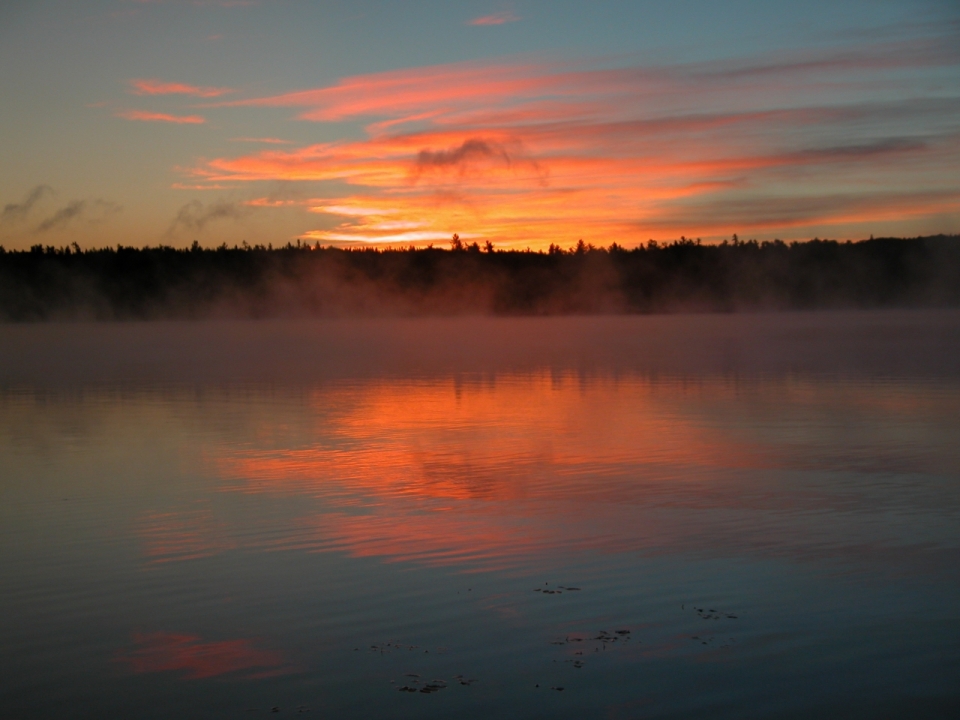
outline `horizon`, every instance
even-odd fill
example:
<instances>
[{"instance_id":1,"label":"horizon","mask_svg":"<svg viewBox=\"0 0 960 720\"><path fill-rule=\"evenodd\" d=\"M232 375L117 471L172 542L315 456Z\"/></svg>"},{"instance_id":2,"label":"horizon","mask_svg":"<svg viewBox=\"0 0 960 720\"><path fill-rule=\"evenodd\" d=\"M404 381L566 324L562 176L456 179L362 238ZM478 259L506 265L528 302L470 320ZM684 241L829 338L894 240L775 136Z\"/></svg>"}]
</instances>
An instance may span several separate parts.
<instances>
[{"instance_id":1,"label":"horizon","mask_svg":"<svg viewBox=\"0 0 960 720\"><path fill-rule=\"evenodd\" d=\"M457 233L445 242L428 242L401 244L360 242L338 243L304 242L301 237L281 245L222 242L219 246L203 245L195 240L190 245L178 245L161 242L155 245L108 245L84 247L75 242L55 246L37 243L29 247L8 249L0 243L0 253L81 254L110 253L124 251L144 252L157 251L192 252L243 251L276 252L295 250L307 251L328 250L391 253L402 253L423 251L501 253L526 253L571 255L593 252L611 253L650 250L665 250L695 245L710 248L732 247L751 245L766 248L778 245L793 247L816 243L839 245L853 245L874 242L916 242L940 240L960 240L960 234L941 233L911 237L873 237L854 239L823 238L817 237L785 241L779 238L770 240L742 239L735 233L730 237L705 242L700 238L679 237L660 241L652 239L627 246L614 241L607 245L585 243L582 238L567 247L551 243L545 247L515 246L499 247L493 243L481 246L478 242L464 241Z\"/></svg>"}]
</instances>

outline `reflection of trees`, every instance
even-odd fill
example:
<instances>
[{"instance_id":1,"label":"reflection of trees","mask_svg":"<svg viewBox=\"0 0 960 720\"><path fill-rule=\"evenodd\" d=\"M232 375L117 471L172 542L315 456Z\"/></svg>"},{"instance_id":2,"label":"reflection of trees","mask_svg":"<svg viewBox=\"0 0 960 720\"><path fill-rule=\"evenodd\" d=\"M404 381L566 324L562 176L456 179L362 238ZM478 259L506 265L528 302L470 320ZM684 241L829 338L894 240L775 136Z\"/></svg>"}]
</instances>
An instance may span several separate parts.
<instances>
[{"instance_id":1,"label":"reflection of trees","mask_svg":"<svg viewBox=\"0 0 960 720\"><path fill-rule=\"evenodd\" d=\"M64 248L36 246L24 252L0 252L0 319L33 320L63 317L128 318L313 314L543 314L665 311L957 305L960 300L960 235L907 239L872 239L856 243L818 240L800 243L742 241L737 237L715 246L688 239L627 249L615 243L602 249L581 240L569 251L552 244L546 252L495 250L491 242L467 244L454 234L450 251L432 248L394 250L321 248L298 243L279 248L256 246L178 249L167 247L82 250L75 244Z\"/></svg>"}]
</instances>

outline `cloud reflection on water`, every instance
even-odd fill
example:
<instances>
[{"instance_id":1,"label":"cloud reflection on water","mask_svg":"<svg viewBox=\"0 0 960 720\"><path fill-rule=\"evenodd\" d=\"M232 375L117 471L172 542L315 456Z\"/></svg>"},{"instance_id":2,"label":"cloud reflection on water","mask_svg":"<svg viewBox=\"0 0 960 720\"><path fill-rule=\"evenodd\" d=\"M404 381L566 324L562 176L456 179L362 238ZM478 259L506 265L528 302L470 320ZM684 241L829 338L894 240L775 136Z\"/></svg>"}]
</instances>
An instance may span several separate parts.
<instances>
[{"instance_id":1,"label":"cloud reflection on water","mask_svg":"<svg viewBox=\"0 0 960 720\"><path fill-rule=\"evenodd\" d=\"M117 653L116 659L135 674L167 672L180 672L184 679L199 680L241 673L245 679L255 679L289 672L291 668L285 667L281 654L254 647L251 641L246 639L206 642L196 636L184 634L158 632L133 635L133 649Z\"/></svg>"},{"instance_id":2,"label":"cloud reflection on water","mask_svg":"<svg viewBox=\"0 0 960 720\"><path fill-rule=\"evenodd\" d=\"M453 379L339 384L313 390L287 419L271 413L267 424L247 426L247 436L205 446L204 461L222 492L304 500L288 510L282 526L256 530L190 510L183 517L145 518L139 534L148 557L186 558L229 549L330 551L391 560L500 569L597 553L753 553L796 560L891 554L956 555L957 548L940 543L950 523L949 512L938 518L938 507L952 506L952 489L935 481L960 469L958 453L930 450L953 431L937 426L950 412L956 393L894 383L833 383L800 379L674 378L585 378L540 373L471 383ZM897 528L918 512L929 513L929 537L901 538ZM919 480L890 493L891 473Z\"/></svg>"}]
</instances>

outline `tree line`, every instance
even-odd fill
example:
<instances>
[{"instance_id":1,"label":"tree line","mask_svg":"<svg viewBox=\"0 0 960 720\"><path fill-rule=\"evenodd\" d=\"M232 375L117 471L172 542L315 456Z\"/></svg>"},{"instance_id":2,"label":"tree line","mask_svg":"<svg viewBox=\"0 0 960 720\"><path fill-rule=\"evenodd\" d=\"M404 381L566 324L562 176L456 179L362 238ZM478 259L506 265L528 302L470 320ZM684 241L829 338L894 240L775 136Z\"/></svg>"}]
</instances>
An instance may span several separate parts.
<instances>
[{"instance_id":1,"label":"tree line","mask_svg":"<svg viewBox=\"0 0 960 720\"><path fill-rule=\"evenodd\" d=\"M629 249L615 243L603 248L580 242L569 251L552 244L547 251L497 250L492 243L467 243L454 235L448 248L428 247L399 249L322 247L298 242L279 247L255 245L177 248L165 246L99 248L37 246L21 251L0 250L0 320L12 321L300 316L495 314L512 315L691 312L903 307L960 306L960 235L945 235L911 238L873 238L856 242L815 239L788 243L733 240L711 245L685 238L664 245L653 242Z\"/></svg>"}]
</instances>

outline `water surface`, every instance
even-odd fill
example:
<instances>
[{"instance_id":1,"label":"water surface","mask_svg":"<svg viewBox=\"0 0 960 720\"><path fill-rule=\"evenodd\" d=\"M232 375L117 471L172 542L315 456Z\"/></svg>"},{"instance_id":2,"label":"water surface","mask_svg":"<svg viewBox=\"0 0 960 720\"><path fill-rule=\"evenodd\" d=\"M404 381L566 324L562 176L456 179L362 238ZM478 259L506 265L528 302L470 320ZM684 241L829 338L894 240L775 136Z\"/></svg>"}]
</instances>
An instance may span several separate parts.
<instances>
[{"instance_id":1,"label":"water surface","mask_svg":"<svg viewBox=\"0 0 960 720\"><path fill-rule=\"evenodd\" d=\"M302 714L311 717L595 717L610 718L957 717L960 702L960 312L734 316L5 326L0 331L0 705L9 717L234 718Z\"/></svg>"}]
</instances>

